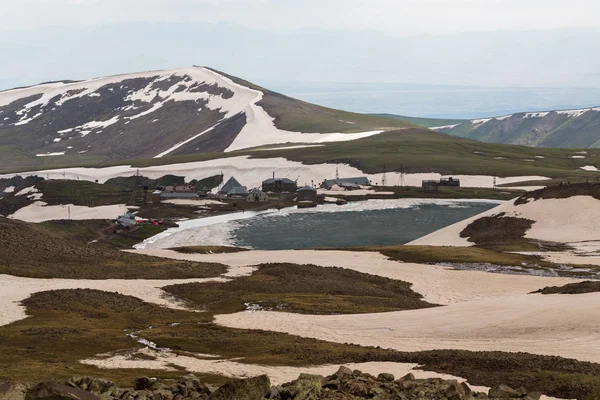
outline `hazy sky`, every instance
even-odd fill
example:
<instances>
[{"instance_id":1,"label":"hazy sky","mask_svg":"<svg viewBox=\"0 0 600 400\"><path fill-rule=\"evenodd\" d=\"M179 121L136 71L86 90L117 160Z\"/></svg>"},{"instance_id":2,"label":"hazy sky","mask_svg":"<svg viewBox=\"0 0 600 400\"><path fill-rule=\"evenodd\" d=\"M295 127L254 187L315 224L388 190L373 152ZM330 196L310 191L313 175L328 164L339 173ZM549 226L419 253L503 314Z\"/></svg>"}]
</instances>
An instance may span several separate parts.
<instances>
[{"instance_id":1,"label":"hazy sky","mask_svg":"<svg viewBox=\"0 0 600 400\"><path fill-rule=\"evenodd\" d=\"M266 86L280 87L287 84L302 86L309 82L332 83L390 83L483 86L487 87L600 88L600 1L596 0L0 0L0 90L57 79L83 79L114 74L197 65L209 66ZM564 104L582 104L578 94Z\"/></svg>"},{"instance_id":2,"label":"hazy sky","mask_svg":"<svg viewBox=\"0 0 600 400\"><path fill-rule=\"evenodd\" d=\"M76 26L141 21L182 22L186 21L227 22L264 30L315 27L334 30L358 30L373 29L392 35L400 35L414 33L439 33L509 29L551 29L569 27L600 27L600 2L596 0L0 0L1 19L0 30L16 30L49 26Z\"/></svg>"}]
</instances>

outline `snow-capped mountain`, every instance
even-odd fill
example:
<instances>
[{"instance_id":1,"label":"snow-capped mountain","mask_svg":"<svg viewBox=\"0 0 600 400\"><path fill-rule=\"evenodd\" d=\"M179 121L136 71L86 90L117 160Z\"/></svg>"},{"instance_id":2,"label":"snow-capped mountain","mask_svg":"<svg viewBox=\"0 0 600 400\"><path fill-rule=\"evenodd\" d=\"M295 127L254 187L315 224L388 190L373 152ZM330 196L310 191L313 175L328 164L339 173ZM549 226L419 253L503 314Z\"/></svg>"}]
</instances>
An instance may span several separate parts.
<instances>
[{"instance_id":1,"label":"snow-capped mountain","mask_svg":"<svg viewBox=\"0 0 600 400\"><path fill-rule=\"evenodd\" d=\"M438 126L430 129L456 136L487 142L509 144L515 144L540 147L587 148L593 148L600 147L600 107L582 109L519 113L498 117L472 120L452 125Z\"/></svg>"},{"instance_id":2,"label":"snow-capped mountain","mask_svg":"<svg viewBox=\"0 0 600 400\"><path fill-rule=\"evenodd\" d=\"M377 134L386 129L406 126L405 122L328 109L299 101L267 90L247 82L204 67L190 67L181 69L146 72L113 76L78 82L55 82L0 92L0 153L3 165L31 165L35 163L55 163L58 157L61 163L79 163L83 160L96 161L152 158L183 154L225 152L277 144L316 143L353 140Z\"/></svg>"}]
</instances>

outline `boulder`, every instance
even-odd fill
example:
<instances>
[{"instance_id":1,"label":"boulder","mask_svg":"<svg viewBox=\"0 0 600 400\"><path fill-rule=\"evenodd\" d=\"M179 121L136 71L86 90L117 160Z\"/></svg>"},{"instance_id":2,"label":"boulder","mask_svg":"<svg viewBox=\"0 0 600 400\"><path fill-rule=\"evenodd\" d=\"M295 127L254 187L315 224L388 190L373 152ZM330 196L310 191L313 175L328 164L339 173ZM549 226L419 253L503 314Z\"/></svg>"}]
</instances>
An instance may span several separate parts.
<instances>
[{"instance_id":1,"label":"boulder","mask_svg":"<svg viewBox=\"0 0 600 400\"><path fill-rule=\"evenodd\" d=\"M154 382L151 378L143 376L135 378L134 382L134 386L136 390L144 390L150 388Z\"/></svg>"},{"instance_id":2,"label":"boulder","mask_svg":"<svg viewBox=\"0 0 600 400\"><path fill-rule=\"evenodd\" d=\"M387 373L380 373L377 377L378 380L386 382L390 382L395 380L395 378L393 374Z\"/></svg>"},{"instance_id":3,"label":"boulder","mask_svg":"<svg viewBox=\"0 0 600 400\"><path fill-rule=\"evenodd\" d=\"M28 389L26 385L20 383L4 382L0 382L0 400L25 400Z\"/></svg>"},{"instance_id":4,"label":"boulder","mask_svg":"<svg viewBox=\"0 0 600 400\"><path fill-rule=\"evenodd\" d=\"M325 378L319 375L301 374L298 379L288 384L283 385L291 397L295 400L319 400L322 390L322 385Z\"/></svg>"},{"instance_id":5,"label":"boulder","mask_svg":"<svg viewBox=\"0 0 600 400\"><path fill-rule=\"evenodd\" d=\"M500 385L491 388L488 393L489 398L506 399L510 399L519 398L524 394L519 391L513 389L505 385Z\"/></svg>"},{"instance_id":6,"label":"boulder","mask_svg":"<svg viewBox=\"0 0 600 400\"><path fill-rule=\"evenodd\" d=\"M329 378L335 378L340 379L346 376L350 376L353 375L353 371L349 368L344 366L341 366L336 373L335 373Z\"/></svg>"},{"instance_id":7,"label":"boulder","mask_svg":"<svg viewBox=\"0 0 600 400\"><path fill-rule=\"evenodd\" d=\"M65 385L58 382L54 382L44 382L37 385L31 389L26 398L26 400L100 400L100 397L92 393L79 388Z\"/></svg>"},{"instance_id":8,"label":"boulder","mask_svg":"<svg viewBox=\"0 0 600 400\"><path fill-rule=\"evenodd\" d=\"M233 399L240 400L263 400L270 392L271 387L269 378L265 375L260 376L243 380L229 382L222 386L209 396L209 400L229 400Z\"/></svg>"},{"instance_id":9,"label":"boulder","mask_svg":"<svg viewBox=\"0 0 600 400\"><path fill-rule=\"evenodd\" d=\"M468 385L464 382L460 383L454 380L455 381L448 381L449 385L445 391L445 396L450 400L465 400L471 398L472 394L472 391Z\"/></svg>"},{"instance_id":10,"label":"boulder","mask_svg":"<svg viewBox=\"0 0 600 400\"><path fill-rule=\"evenodd\" d=\"M398 379L398 381L414 381L415 379L415 378L414 374L410 373L408 373L408 374Z\"/></svg>"}]
</instances>

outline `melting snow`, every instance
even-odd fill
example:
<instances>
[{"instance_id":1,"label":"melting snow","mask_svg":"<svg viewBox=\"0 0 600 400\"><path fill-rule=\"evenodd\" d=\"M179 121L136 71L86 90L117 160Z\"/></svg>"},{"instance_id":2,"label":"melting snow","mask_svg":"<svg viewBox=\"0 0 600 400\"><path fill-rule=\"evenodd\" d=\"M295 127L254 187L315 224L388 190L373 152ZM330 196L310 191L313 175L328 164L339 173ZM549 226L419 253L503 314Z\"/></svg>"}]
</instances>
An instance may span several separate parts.
<instances>
[{"instance_id":1,"label":"melting snow","mask_svg":"<svg viewBox=\"0 0 600 400\"><path fill-rule=\"evenodd\" d=\"M52 152L36 154L36 157L40 157L55 156L60 156L65 155L65 154L64 150L63 152Z\"/></svg>"},{"instance_id":2,"label":"melting snow","mask_svg":"<svg viewBox=\"0 0 600 400\"><path fill-rule=\"evenodd\" d=\"M524 117L525 118L542 118L548 115L551 112L535 112L533 113L526 113Z\"/></svg>"},{"instance_id":3,"label":"melting snow","mask_svg":"<svg viewBox=\"0 0 600 400\"><path fill-rule=\"evenodd\" d=\"M439 126L435 127L431 127L428 129L434 130L451 129L456 127L462 124L460 123L452 125Z\"/></svg>"},{"instance_id":4,"label":"melting snow","mask_svg":"<svg viewBox=\"0 0 600 400\"><path fill-rule=\"evenodd\" d=\"M6 193L13 193L15 189L15 186L10 186L6 188L5 188L3 192Z\"/></svg>"},{"instance_id":5,"label":"melting snow","mask_svg":"<svg viewBox=\"0 0 600 400\"><path fill-rule=\"evenodd\" d=\"M598 171L600 170L598 168L594 166L588 165L589 166L580 167L580 169L587 171L593 171L591 172Z\"/></svg>"}]
</instances>

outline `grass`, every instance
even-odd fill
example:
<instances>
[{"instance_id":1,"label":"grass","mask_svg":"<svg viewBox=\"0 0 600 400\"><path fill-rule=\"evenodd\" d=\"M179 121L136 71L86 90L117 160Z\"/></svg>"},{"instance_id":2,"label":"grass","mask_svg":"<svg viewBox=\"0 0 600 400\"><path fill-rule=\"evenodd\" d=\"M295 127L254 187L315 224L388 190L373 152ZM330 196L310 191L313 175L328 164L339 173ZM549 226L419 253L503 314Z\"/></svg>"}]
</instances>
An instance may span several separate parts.
<instances>
[{"instance_id":1,"label":"grass","mask_svg":"<svg viewBox=\"0 0 600 400\"><path fill-rule=\"evenodd\" d=\"M35 381L66 378L76 375L88 375L110 379L119 384L130 385L135 376L145 375L174 378L182 374L178 371L174 372L124 369L104 370L78 363L82 359L93 357L98 354L122 349L141 348L125 335L125 330L138 330L146 328L151 324L167 324L174 321L193 320L194 314L187 312L170 310L143 302L133 297L98 291L79 289L36 293L24 301L29 317L25 319L0 328L0 380Z\"/></svg>"},{"instance_id":2,"label":"grass","mask_svg":"<svg viewBox=\"0 0 600 400\"><path fill-rule=\"evenodd\" d=\"M435 172L445 175L467 174L471 175L524 176L544 176L563 181L580 182L594 178L597 174L580 170L579 168L590 164L594 157L600 156L600 150L588 149L587 159L573 159L574 149L533 148L522 146L494 144L458 138L420 128L409 128L401 130L392 131L366 138L349 142L327 143L319 147L263 151L249 150L226 153L206 153L166 157L158 159L148 159L128 160L128 164L138 167L142 167L211 160L247 155L253 158L266 158L281 157L310 164L323 163L346 163L356 167L367 173L381 173L385 166L389 173L402 170L407 173L418 173ZM78 163L55 165L62 168L81 166L98 167L124 164L119 161L96 163L80 159ZM4 172L10 172L6 166L0 169ZM535 158L538 154L546 158ZM534 159L526 163L525 159Z\"/></svg>"},{"instance_id":3,"label":"grass","mask_svg":"<svg viewBox=\"0 0 600 400\"><path fill-rule=\"evenodd\" d=\"M221 264L189 262L151 257L123 252L100 243L87 243L83 238L93 238L95 223L89 229L82 227L72 230L60 231L60 223L38 225L0 218L0 273L23 277L79 279L175 279L216 277L226 272L227 268ZM77 232L82 232L82 237L79 241L72 239Z\"/></svg>"},{"instance_id":4,"label":"grass","mask_svg":"<svg viewBox=\"0 0 600 400\"><path fill-rule=\"evenodd\" d=\"M513 253L505 253L489 249L477 247L422 246L398 245L396 246L387 246L355 247L344 250L363 251L372 251L379 252L393 260L405 262L425 264L430 263L489 263L499 265L512 266L526 264L537 264L543 266L552 266L553 264L546 262L535 256L517 254Z\"/></svg>"},{"instance_id":5,"label":"grass","mask_svg":"<svg viewBox=\"0 0 600 400\"><path fill-rule=\"evenodd\" d=\"M552 286L546 287L533 293L539 293L547 295L550 294L583 294L587 293L600 292L600 281L583 281L585 282L573 283L567 284L563 286Z\"/></svg>"},{"instance_id":6,"label":"grass","mask_svg":"<svg viewBox=\"0 0 600 400\"><path fill-rule=\"evenodd\" d=\"M427 128L452 125L459 124L467 120L455 119L433 118L416 117L412 117L400 115L388 114L384 113L382 114L370 114L372 115L384 118L390 118L402 120L410 122Z\"/></svg>"},{"instance_id":7,"label":"grass","mask_svg":"<svg viewBox=\"0 0 600 400\"><path fill-rule=\"evenodd\" d=\"M163 289L173 295L191 302L198 308L216 314L232 313L242 311L247 308L246 304L254 304L263 309L268 309L299 313L318 314L369 313L425 308L435 306L422 300L422 296L412 291L410 283L386 278L341 268L327 268L310 265L280 264L262 264L252 275L239 278L219 285L199 283L193 283L168 286Z\"/></svg>"},{"instance_id":8,"label":"grass","mask_svg":"<svg viewBox=\"0 0 600 400\"><path fill-rule=\"evenodd\" d=\"M182 247L176 247L170 249L180 253L189 254L211 254L234 253L248 251L248 249L236 247L228 246L184 246Z\"/></svg>"},{"instance_id":9,"label":"grass","mask_svg":"<svg viewBox=\"0 0 600 400\"><path fill-rule=\"evenodd\" d=\"M525 204L530 200L549 199L562 199L574 196L590 196L600 200L600 183L594 182L582 182L578 183L562 183L545 187L545 188L526 193L515 202L516 205Z\"/></svg>"},{"instance_id":10,"label":"grass","mask_svg":"<svg viewBox=\"0 0 600 400\"><path fill-rule=\"evenodd\" d=\"M421 129L407 129L399 131L394 131L354 141L331 144L316 148L304 148L275 151L278 155L294 161L302 161L309 164L333 162L349 163L367 173L381 173L385 165L388 172L403 170L406 173L420 173L435 172L446 175L462 174L500 176L498 177L531 175L583 180L591 176L589 172L576 170L590 163L587 159L572 159L573 150L561 149L544 149L483 143L454 137ZM273 157L275 152L263 152L262 156L255 153L255 157ZM591 150L589 156L600 155L600 150ZM534 155L543 155L545 159L536 159ZM535 159L535 162L525 162L524 159Z\"/></svg>"},{"instance_id":11,"label":"grass","mask_svg":"<svg viewBox=\"0 0 600 400\"><path fill-rule=\"evenodd\" d=\"M555 357L539 356L522 353L478 352L447 350L410 353L346 344L340 344L269 331L234 329L213 325L212 314L166 309L145 303L133 297L93 290L80 290L43 291L24 301L29 317L0 328L0 379L30 382L53 379L64 379L74 375L89 375L112 380L121 385L130 385L134 377L142 375L173 379L183 373L179 370L174 372L118 369L104 370L79 363L81 359L92 358L99 354L118 352L134 353L143 346L126 337L127 330L141 331L140 336L181 353L192 352L218 355L225 358L239 358L243 363L279 366L303 366L378 361L418 363L422 369L461 376L469 380L470 384L492 386L502 383L514 387L524 386L528 391L539 391L562 398L597 399L600 392L600 365ZM213 376L202 376L203 381L221 383L224 379Z\"/></svg>"}]
</instances>

